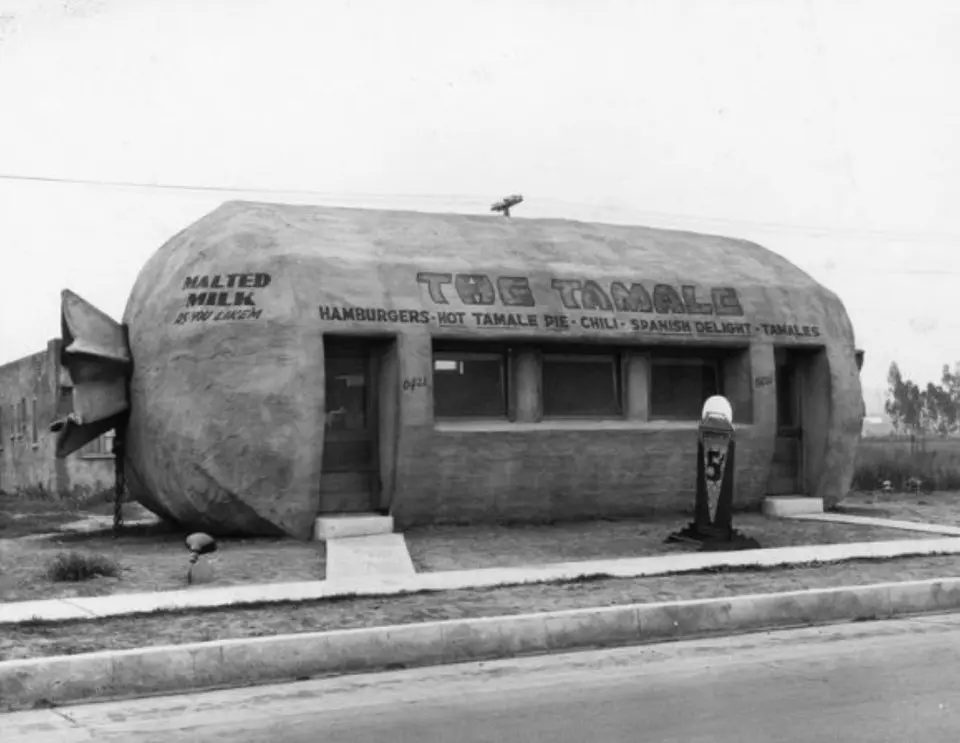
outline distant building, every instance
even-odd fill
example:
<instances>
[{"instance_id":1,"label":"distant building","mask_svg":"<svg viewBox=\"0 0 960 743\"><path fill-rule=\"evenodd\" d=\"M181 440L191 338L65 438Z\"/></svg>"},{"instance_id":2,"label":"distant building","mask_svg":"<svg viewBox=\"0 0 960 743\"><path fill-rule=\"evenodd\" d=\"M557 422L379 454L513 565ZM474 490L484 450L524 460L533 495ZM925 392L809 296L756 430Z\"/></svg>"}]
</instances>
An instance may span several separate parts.
<instances>
[{"instance_id":1,"label":"distant building","mask_svg":"<svg viewBox=\"0 0 960 743\"><path fill-rule=\"evenodd\" d=\"M113 489L114 467L112 448L113 431L98 437L72 456L62 459L55 459L56 436L49 431L49 423L71 411L72 385L60 363L60 340L50 340L45 350L0 366L0 491L11 493L38 491L59 495L86 496Z\"/></svg>"}]
</instances>

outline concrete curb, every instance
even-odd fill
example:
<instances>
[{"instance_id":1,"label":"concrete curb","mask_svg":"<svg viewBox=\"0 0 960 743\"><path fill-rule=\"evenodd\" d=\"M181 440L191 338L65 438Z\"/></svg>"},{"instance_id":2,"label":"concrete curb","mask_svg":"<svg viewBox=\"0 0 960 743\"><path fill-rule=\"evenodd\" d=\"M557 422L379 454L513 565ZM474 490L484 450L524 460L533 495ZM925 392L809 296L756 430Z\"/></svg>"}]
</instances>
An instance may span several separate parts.
<instances>
[{"instance_id":1,"label":"concrete curb","mask_svg":"<svg viewBox=\"0 0 960 743\"><path fill-rule=\"evenodd\" d=\"M730 633L948 611L960 608L960 577L921 581L619 606L310 633L165 646L0 662L0 709L18 709L46 703L62 704L84 700L137 696L285 681L315 676L479 660L602 646L630 645L718 633Z\"/></svg>"}]
</instances>

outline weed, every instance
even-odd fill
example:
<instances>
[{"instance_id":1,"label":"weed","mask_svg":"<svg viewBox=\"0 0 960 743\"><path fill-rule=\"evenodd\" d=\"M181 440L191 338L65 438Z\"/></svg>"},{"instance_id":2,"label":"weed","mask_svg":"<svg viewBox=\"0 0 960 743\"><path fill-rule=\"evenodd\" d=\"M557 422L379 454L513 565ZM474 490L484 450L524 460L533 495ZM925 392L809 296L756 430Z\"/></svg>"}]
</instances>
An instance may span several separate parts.
<instances>
[{"instance_id":1,"label":"weed","mask_svg":"<svg viewBox=\"0 0 960 743\"><path fill-rule=\"evenodd\" d=\"M58 553L48 564L47 569L48 578L52 581L85 581L99 576L110 577L116 577L119 573L119 566L115 561L104 555L71 551Z\"/></svg>"}]
</instances>

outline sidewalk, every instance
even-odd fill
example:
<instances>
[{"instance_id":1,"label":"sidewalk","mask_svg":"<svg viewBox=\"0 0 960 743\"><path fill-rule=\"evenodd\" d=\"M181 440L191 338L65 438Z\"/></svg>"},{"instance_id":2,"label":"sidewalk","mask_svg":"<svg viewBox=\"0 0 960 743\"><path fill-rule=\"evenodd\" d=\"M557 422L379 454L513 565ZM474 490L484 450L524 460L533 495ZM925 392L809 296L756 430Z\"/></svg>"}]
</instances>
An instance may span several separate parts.
<instances>
[{"instance_id":1,"label":"sidewalk","mask_svg":"<svg viewBox=\"0 0 960 743\"><path fill-rule=\"evenodd\" d=\"M510 568L495 568L418 573L401 572L364 575L351 572L329 574L328 580L230 586L98 596L11 602L0 604L0 624L101 618L161 611L324 599L338 597L393 595L416 592L514 585L601 576L635 578L724 567L769 567L860 559L876 559L939 554L960 554L960 528L915 522L869 518L870 524L916 532L946 533L951 537L788 547L727 552L699 552L635 558L566 562ZM864 517L829 514L806 514L792 518L865 523Z\"/></svg>"},{"instance_id":2,"label":"sidewalk","mask_svg":"<svg viewBox=\"0 0 960 743\"><path fill-rule=\"evenodd\" d=\"M0 712L69 703L299 680L315 677L591 648L650 643L701 636L960 611L960 577L941 576L952 571L952 559L935 556L960 554L960 539L952 536L785 547L734 552L702 552L499 568L405 574L339 574L322 581L234 586L0 604L0 621L13 644L39 642L48 652L0 661ZM509 586L457 603L456 592L432 597L398 594ZM727 576L698 572L725 567L778 567L772 576L754 573ZM779 575L792 571L809 571L815 579L798 590L785 590ZM123 615L178 609L211 609L213 614L160 615L124 620ZM906 532L955 531L928 524L899 522ZM433 619L424 605L431 602L453 610L446 619ZM305 602L345 596L346 600L328 604L269 606L271 602ZM255 615L265 632L243 630L244 611ZM864 563L846 565L841 561L910 557L889 565ZM80 623L61 627L18 623L80 619ZM308 616L312 630L301 630L295 615ZM673 588L649 590L644 581L659 581ZM598 582L577 583L582 576L602 578ZM483 608L486 597L492 597L493 614ZM374 621L355 623L367 611ZM933 563L918 569L911 561Z\"/></svg>"}]
</instances>

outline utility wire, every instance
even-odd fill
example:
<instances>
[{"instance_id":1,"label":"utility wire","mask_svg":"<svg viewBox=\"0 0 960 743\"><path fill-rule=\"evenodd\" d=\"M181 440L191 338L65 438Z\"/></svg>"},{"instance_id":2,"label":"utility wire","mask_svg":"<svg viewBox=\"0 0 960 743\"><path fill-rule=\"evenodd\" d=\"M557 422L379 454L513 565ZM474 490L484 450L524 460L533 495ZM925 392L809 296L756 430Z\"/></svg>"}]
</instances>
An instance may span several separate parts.
<instances>
[{"instance_id":1,"label":"utility wire","mask_svg":"<svg viewBox=\"0 0 960 743\"><path fill-rule=\"evenodd\" d=\"M56 184L175 191L246 194L301 195L334 200L369 201L402 199L407 200L427 200L485 205L490 199L479 196L449 194L372 194L368 193L338 194L309 189L262 187L221 186L204 184L152 183L139 181L43 176L0 172L0 181L49 183ZM690 222L767 230L893 241L909 242L918 240L951 242L960 241L960 235L949 233L924 233L881 230L867 230L795 224L771 221L764 221L642 210L619 204L604 205L545 198L540 203L571 208L593 207L605 211L619 213L621 218L628 215L674 222Z\"/></svg>"}]
</instances>

